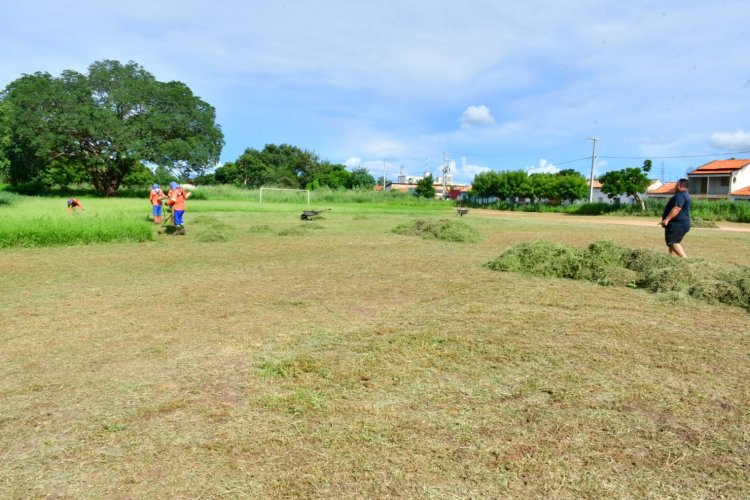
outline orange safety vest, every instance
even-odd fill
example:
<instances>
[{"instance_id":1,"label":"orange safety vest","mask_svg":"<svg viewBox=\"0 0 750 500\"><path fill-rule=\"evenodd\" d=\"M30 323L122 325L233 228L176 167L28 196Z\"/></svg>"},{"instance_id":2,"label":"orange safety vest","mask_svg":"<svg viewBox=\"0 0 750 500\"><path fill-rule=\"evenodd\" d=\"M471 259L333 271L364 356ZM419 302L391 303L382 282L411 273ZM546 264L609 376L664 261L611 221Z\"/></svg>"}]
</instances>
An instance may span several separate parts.
<instances>
[{"instance_id":1,"label":"orange safety vest","mask_svg":"<svg viewBox=\"0 0 750 500\"><path fill-rule=\"evenodd\" d=\"M173 210L185 210L185 201L187 196L184 190L180 187L170 191L169 199L173 202L172 206Z\"/></svg>"},{"instance_id":2,"label":"orange safety vest","mask_svg":"<svg viewBox=\"0 0 750 500\"><path fill-rule=\"evenodd\" d=\"M154 205L160 205L161 203L162 198L164 197L164 192L160 189L152 189L150 195L150 200L153 206Z\"/></svg>"}]
</instances>

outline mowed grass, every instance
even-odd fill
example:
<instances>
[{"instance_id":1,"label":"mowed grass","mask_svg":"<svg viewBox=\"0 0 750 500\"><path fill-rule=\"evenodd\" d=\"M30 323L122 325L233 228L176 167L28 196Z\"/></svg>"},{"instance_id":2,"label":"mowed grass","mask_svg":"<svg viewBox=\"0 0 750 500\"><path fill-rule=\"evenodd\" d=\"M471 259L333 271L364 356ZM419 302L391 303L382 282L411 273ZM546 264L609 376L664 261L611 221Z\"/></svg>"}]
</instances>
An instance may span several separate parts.
<instances>
[{"instance_id":1,"label":"mowed grass","mask_svg":"<svg viewBox=\"0 0 750 500\"><path fill-rule=\"evenodd\" d=\"M157 235L154 242L1 250L0 260L0 497L334 497L487 498L510 497L744 498L749 495L750 345L747 311L625 288L493 271L483 265L514 245L541 239L581 247L604 239L628 247L665 251L661 228L620 217L610 219L538 214L509 214L474 210L461 220L483 236L480 241L457 243L392 233L393 228L419 219L456 217L454 211L335 206L320 220L303 223L295 205L244 206L197 200L188 206L185 237ZM694 228L684 240L689 255L729 264L750 265L750 232ZM142 210L125 204L118 211L135 214Z\"/></svg>"}]
</instances>

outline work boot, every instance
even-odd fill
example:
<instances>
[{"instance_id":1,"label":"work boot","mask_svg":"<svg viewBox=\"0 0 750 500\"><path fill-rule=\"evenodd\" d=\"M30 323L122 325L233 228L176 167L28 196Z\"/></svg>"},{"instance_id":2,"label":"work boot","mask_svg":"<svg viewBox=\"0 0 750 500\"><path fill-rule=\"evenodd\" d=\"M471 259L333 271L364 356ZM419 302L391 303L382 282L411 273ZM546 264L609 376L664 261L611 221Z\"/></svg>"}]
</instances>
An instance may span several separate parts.
<instances>
[{"instance_id":1,"label":"work boot","mask_svg":"<svg viewBox=\"0 0 750 500\"><path fill-rule=\"evenodd\" d=\"M176 232L177 235L186 235L184 225L179 225Z\"/></svg>"}]
</instances>

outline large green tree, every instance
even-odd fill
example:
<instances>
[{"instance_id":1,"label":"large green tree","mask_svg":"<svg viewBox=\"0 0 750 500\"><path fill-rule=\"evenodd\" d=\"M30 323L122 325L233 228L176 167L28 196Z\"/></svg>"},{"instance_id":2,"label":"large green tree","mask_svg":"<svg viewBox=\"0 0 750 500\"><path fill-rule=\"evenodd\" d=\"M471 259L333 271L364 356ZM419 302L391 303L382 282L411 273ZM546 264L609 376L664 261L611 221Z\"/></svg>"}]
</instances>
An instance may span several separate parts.
<instances>
[{"instance_id":1,"label":"large green tree","mask_svg":"<svg viewBox=\"0 0 750 500\"><path fill-rule=\"evenodd\" d=\"M619 196L624 195L633 197L636 202L640 204L642 210L645 210L645 203L640 194L645 192L651 182L647 174L651 169L652 165L651 160L645 160L642 168L628 168L616 171L610 171L598 178L602 186L601 191L606 194L610 199Z\"/></svg>"},{"instance_id":2,"label":"large green tree","mask_svg":"<svg viewBox=\"0 0 750 500\"><path fill-rule=\"evenodd\" d=\"M140 66L132 61L124 65L116 61L104 60L91 64L87 75L65 70L59 78L40 72L22 77L9 84L0 96L11 132L11 143L4 148L10 163L9 170L10 182L17 183L32 181L52 182L48 175L51 170L86 173L97 191L105 196L114 196L125 176L141 162L168 168L182 177L199 174L217 162L223 145L223 135L215 120L215 109L194 95L186 85L180 82L160 82Z\"/></svg>"}]
</instances>

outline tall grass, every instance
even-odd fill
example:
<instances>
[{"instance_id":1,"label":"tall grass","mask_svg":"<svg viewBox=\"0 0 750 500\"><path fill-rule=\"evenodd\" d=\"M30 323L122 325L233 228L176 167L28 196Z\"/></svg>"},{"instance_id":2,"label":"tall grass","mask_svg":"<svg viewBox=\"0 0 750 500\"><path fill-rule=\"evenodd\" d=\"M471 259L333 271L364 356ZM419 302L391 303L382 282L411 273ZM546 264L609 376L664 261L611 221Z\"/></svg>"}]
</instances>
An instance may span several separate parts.
<instances>
[{"instance_id":1,"label":"tall grass","mask_svg":"<svg viewBox=\"0 0 750 500\"><path fill-rule=\"evenodd\" d=\"M662 199L645 199L645 210L641 209L640 205L635 203L619 204L597 203L585 203L566 205L552 205L541 203L518 203L498 202L488 205L479 205L485 208L508 211L555 213L565 213L590 216L603 215L614 215L652 217L660 217L667 201ZM741 201L732 202L727 200L711 201L693 199L691 214L692 218L708 221L722 221L744 223L750 222L750 203Z\"/></svg>"},{"instance_id":2,"label":"tall grass","mask_svg":"<svg viewBox=\"0 0 750 500\"><path fill-rule=\"evenodd\" d=\"M16 202L19 198L19 196L13 193L1 190L0 191L0 206L7 206L12 204Z\"/></svg>"},{"instance_id":3,"label":"tall grass","mask_svg":"<svg viewBox=\"0 0 750 500\"><path fill-rule=\"evenodd\" d=\"M0 224L0 248L19 247L36 247L59 246L112 242L140 242L153 240L153 228L145 219L141 220L130 217L113 215L105 216L77 214L66 217L47 216L9 219Z\"/></svg>"}]
</instances>

